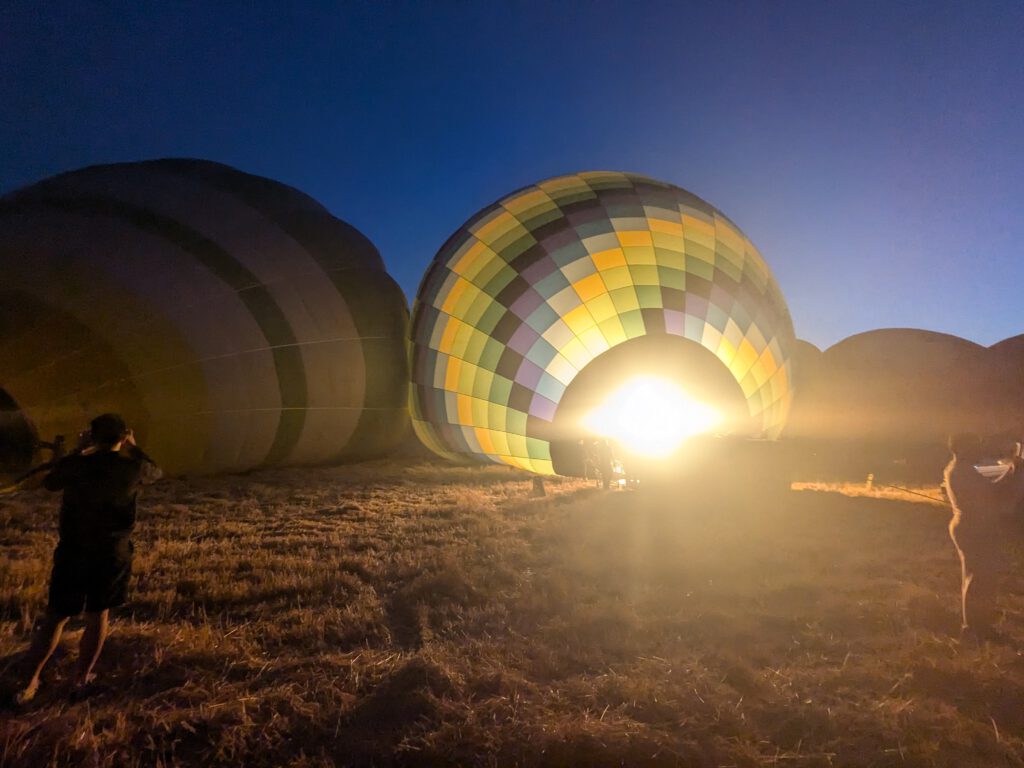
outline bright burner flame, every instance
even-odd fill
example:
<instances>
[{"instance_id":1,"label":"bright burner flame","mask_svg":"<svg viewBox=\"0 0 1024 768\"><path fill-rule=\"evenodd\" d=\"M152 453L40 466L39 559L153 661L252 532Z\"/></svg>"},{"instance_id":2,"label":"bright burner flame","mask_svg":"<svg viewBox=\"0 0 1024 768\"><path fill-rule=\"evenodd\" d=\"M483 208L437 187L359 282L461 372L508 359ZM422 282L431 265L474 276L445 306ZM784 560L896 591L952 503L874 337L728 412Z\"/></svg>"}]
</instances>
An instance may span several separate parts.
<instances>
[{"instance_id":1,"label":"bright burner flame","mask_svg":"<svg viewBox=\"0 0 1024 768\"><path fill-rule=\"evenodd\" d=\"M599 407L586 417L586 426L599 434L617 440L631 452L652 457L665 456L675 451L690 437L711 430L721 419L714 409L689 397L683 390L666 380L652 377L639 377L630 380L614 393Z\"/></svg>"}]
</instances>

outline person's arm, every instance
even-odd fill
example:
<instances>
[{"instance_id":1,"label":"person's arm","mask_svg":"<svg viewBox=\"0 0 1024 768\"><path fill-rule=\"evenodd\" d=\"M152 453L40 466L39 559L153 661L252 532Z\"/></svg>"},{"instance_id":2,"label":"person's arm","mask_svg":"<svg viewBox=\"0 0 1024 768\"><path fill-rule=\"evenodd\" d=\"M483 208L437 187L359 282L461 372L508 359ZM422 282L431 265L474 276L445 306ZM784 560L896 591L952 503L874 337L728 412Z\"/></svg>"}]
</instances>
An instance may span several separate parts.
<instances>
[{"instance_id":1,"label":"person's arm","mask_svg":"<svg viewBox=\"0 0 1024 768\"><path fill-rule=\"evenodd\" d=\"M129 430L124 440L124 447L130 457L140 462L140 467L139 482L144 485L148 485L154 483L163 477L163 473L159 466L136 444L133 431Z\"/></svg>"},{"instance_id":2,"label":"person's arm","mask_svg":"<svg viewBox=\"0 0 1024 768\"><path fill-rule=\"evenodd\" d=\"M42 484L47 490L54 491L58 491L64 489L70 483L73 473L73 464L72 457L65 457L56 463L52 469L43 479Z\"/></svg>"},{"instance_id":3,"label":"person's arm","mask_svg":"<svg viewBox=\"0 0 1024 768\"><path fill-rule=\"evenodd\" d=\"M1024 459L1015 455L1006 474L994 483L1002 500L1010 502L1016 505L1024 501Z\"/></svg>"},{"instance_id":4,"label":"person's arm","mask_svg":"<svg viewBox=\"0 0 1024 768\"><path fill-rule=\"evenodd\" d=\"M140 472L140 483L144 485L149 485L155 483L163 477L162 469L149 457L143 452L138 449L138 456L142 462Z\"/></svg>"}]
</instances>

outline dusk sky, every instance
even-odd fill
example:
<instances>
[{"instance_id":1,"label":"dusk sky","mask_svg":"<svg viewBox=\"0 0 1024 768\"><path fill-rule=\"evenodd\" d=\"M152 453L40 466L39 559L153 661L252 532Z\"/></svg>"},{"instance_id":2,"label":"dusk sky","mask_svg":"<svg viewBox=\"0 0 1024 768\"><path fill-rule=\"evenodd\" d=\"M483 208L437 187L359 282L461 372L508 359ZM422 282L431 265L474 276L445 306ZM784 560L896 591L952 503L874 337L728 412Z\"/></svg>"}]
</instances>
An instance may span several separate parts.
<instances>
[{"instance_id":1,"label":"dusk sky","mask_svg":"<svg viewBox=\"0 0 1024 768\"><path fill-rule=\"evenodd\" d=\"M1015 2L649 2L49 3L5 2L0 32L0 193L84 165L174 156L212 159L296 186L373 240L411 302L425 267L450 234L478 210L522 185L581 170L620 170L646 174L684 187L722 210L752 239L773 269L791 310L798 335L824 348L853 333L886 326L918 327L960 335L986 345L1024 330L1024 3Z\"/></svg>"}]
</instances>

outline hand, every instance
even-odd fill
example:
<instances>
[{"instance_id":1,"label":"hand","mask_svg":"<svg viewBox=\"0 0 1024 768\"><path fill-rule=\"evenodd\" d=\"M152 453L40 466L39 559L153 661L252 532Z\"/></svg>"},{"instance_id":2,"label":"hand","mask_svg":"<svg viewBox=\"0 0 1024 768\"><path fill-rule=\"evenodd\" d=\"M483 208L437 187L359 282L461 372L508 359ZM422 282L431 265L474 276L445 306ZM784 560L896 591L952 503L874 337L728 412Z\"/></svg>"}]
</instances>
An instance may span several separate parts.
<instances>
[{"instance_id":1,"label":"hand","mask_svg":"<svg viewBox=\"0 0 1024 768\"><path fill-rule=\"evenodd\" d=\"M85 430L79 433L76 448L76 450L80 452L92 445L92 436L90 430Z\"/></svg>"},{"instance_id":2,"label":"hand","mask_svg":"<svg viewBox=\"0 0 1024 768\"><path fill-rule=\"evenodd\" d=\"M123 442L125 445L132 446L137 446L136 442L133 429L129 428L126 433Z\"/></svg>"}]
</instances>

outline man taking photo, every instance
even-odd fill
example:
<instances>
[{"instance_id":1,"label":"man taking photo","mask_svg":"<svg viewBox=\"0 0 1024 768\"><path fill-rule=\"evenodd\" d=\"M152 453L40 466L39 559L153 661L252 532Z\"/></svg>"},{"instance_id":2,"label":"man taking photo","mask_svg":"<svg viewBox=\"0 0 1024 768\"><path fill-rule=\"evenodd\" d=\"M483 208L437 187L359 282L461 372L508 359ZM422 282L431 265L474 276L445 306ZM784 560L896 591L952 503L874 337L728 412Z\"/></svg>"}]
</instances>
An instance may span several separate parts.
<instances>
[{"instance_id":1,"label":"man taking photo","mask_svg":"<svg viewBox=\"0 0 1024 768\"><path fill-rule=\"evenodd\" d=\"M136 445L133 432L118 414L103 414L92 421L88 432L82 434L78 450L59 460L42 482L51 491L63 491L59 527L59 541L54 553L46 615L34 636L28 655L33 672L29 682L17 697L18 703L27 703L35 697L45 665L57 647L68 619L85 611L85 628L80 642L75 696L87 695L94 677L93 672L108 632L109 610L126 602L131 571L133 547L130 538L136 517L136 501L140 485L153 483L162 476L161 469Z\"/></svg>"}]
</instances>

